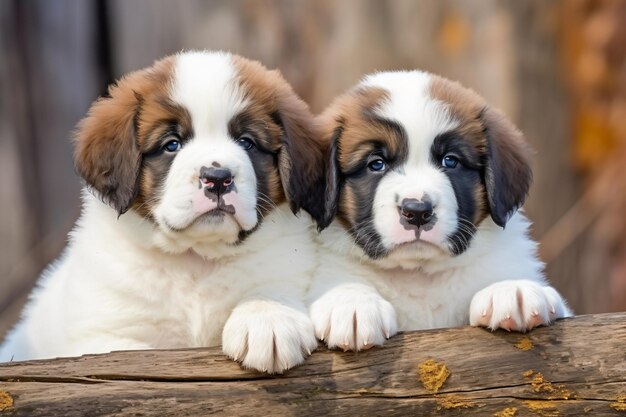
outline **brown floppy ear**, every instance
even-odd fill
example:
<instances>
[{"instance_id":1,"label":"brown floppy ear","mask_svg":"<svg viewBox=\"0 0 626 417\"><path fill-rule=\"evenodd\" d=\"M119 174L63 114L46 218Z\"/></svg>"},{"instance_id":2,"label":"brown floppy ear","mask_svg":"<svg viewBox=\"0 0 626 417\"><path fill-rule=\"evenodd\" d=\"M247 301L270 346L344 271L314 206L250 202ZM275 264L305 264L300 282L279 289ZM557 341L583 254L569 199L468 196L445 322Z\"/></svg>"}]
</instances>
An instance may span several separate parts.
<instances>
[{"instance_id":1,"label":"brown floppy ear","mask_svg":"<svg viewBox=\"0 0 626 417\"><path fill-rule=\"evenodd\" d=\"M278 108L274 118L282 128L281 147L278 157L278 162L282 185L293 212L297 213L301 208L307 211L317 223L319 228L324 227L324 165L323 152L313 117L305 103L290 90L280 92L278 98Z\"/></svg>"},{"instance_id":2,"label":"brown floppy ear","mask_svg":"<svg viewBox=\"0 0 626 417\"><path fill-rule=\"evenodd\" d=\"M484 178L491 217L496 224L503 227L514 212L523 205L532 182L532 173L530 165L531 151L522 134L502 113L497 110L489 108L483 108L481 115L487 140L487 155L485 163Z\"/></svg>"},{"instance_id":3,"label":"brown floppy ear","mask_svg":"<svg viewBox=\"0 0 626 417\"><path fill-rule=\"evenodd\" d=\"M339 201L340 183L340 173L338 157L339 142L343 131L343 123L341 120L336 122L332 131L328 133L330 137L327 141L327 145L325 153L326 157L326 185L324 197L325 204L323 222L319 229L327 227L333 220L337 214Z\"/></svg>"},{"instance_id":4,"label":"brown floppy ear","mask_svg":"<svg viewBox=\"0 0 626 417\"><path fill-rule=\"evenodd\" d=\"M102 200L113 207L121 215L129 209L137 193L139 172L141 163L141 154L136 144L135 120L142 97L127 86L123 87L114 85L109 88L109 97L103 97L93 103L87 116L79 122L74 139L75 147L74 158L77 172L86 182L88 186L96 190Z\"/></svg>"}]
</instances>

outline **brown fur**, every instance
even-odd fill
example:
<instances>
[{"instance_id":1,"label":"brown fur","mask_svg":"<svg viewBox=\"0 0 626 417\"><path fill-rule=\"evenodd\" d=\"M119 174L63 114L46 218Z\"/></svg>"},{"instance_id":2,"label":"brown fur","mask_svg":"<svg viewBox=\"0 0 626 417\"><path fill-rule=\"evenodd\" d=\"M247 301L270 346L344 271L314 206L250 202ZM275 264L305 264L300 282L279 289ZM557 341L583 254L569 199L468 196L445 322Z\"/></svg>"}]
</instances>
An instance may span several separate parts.
<instances>
[{"instance_id":1,"label":"brown fur","mask_svg":"<svg viewBox=\"0 0 626 417\"><path fill-rule=\"evenodd\" d=\"M339 167L342 172L347 172L372 151L372 145L364 142L371 140L383 140L393 153L397 152L401 146L397 137L382 125L372 122L373 110L385 100L387 96L383 89L367 88L360 88L352 91L338 99L320 118L324 127L326 140L332 138L334 130L339 126L342 130L338 156Z\"/></svg>"},{"instance_id":2,"label":"brown fur","mask_svg":"<svg viewBox=\"0 0 626 417\"><path fill-rule=\"evenodd\" d=\"M478 119L481 111L486 105L485 100L472 90L464 87L460 83L435 75L431 74L429 94L433 98L445 103L453 118L464 123L470 122Z\"/></svg>"},{"instance_id":3,"label":"brown fur","mask_svg":"<svg viewBox=\"0 0 626 417\"><path fill-rule=\"evenodd\" d=\"M339 184L340 177L360 164L374 149L374 141L383 143L392 155L401 153L405 146L403 138L399 137L397 132L382 123L378 122L374 116L374 110L387 98L387 94L384 90L376 88L356 88L341 96L337 99L320 115L318 120L322 130L322 136L328 159L327 163L326 210L330 219L338 212L338 219L348 227L356 221L355 217L358 207L354 192L343 184Z\"/></svg>"},{"instance_id":4,"label":"brown fur","mask_svg":"<svg viewBox=\"0 0 626 417\"><path fill-rule=\"evenodd\" d=\"M169 138L167 133L174 133L183 140L193 136L193 128L188 111L170 101L170 89L175 57L169 57L155 63L153 67L131 73L109 88L109 96L98 100L93 104L86 118L79 123L75 139L75 161L78 172L101 197L121 214L131 208L143 216L149 218L174 155L157 153ZM243 126L254 133L259 146L267 153L254 167L263 186L261 200L273 200L259 205L262 211L270 210L272 203L279 204L288 196L294 212L302 208L314 213L313 203L317 191L321 198L323 184L323 160L320 147L314 144L318 135L314 134L313 118L304 102L298 98L278 71L270 71L258 63L233 55L233 60L238 70L242 89L251 103L246 110L232 120L229 127L232 135Z\"/></svg>"},{"instance_id":5,"label":"brown fur","mask_svg":"<svg viewBox=\"0 0 626 417\"><path fill-rule=\"evenodd\" d=\"M251 103L246 111L257 120L263 120L264 124L271 133L273 140L268 146L277 152L277 162L281 180L280 184L276 178L270 182L270 195L279 196L280 185L294 212L302 208L311 214L319 224L324 214L320 204L323 195L324 171L324 161L321 147L317 142L318 136L308 106L294 93L291 87L277 70L269 71L259 63L239 57L233 57L242 87Z\"/></svg>"},{"instance_id":6,"label":"brown fur","mask_svg":"<svg viewBox=\"0 0 626 417\"><path fill-rule=\"evenodd\" d=\"M137 132L136 137L143 154L153 152L163 146L164 137L173 130L184 140L193 136L191 117L186 109L169 101L160 94L153 99L149 97L144 98L137 117ZM152 157L145 154L142 161L142 168L136 197L131 207L144 217L150 217L153 209L157 203L158 193L169 171L173 156L162 155L158 157Z\"/></svg>"},{"instance_id":7,"label":"brown fur","mask_svg":"<svg viewBox=\"0 0 626 417\"><path fill-rule=\"evenodd\" d=\"M452 151L462 157L467 171L451 171L446 173L458 188L459 215L477 225L490 215L496 224L503 226L514 211L522 205L529 188L531 176L528 160L529 152L519 131L496 110L489 108L481 97L457 83L437 76L432 76L429 94L432 98L444 103L451 117L458 122L458 127L450 132L445 132L434 138L430 156L436 166L447 153ZM384 155L389 168L393 169L394 159L405 158L407 139L403 127L376 117L374 110L387 98L386 90L370 87L358 87L337 98L319 118L322 129L327 158L326 210L330 219L336 215L339 221L358 238L362 235L373 236L367 243L370 249L376 247L375 234L368 224L371 217L371 200L375 194L380 175L363 176L360 172L371 153L382 145L391 155ZM455 235L455 247L463 248L471 237L471 231L463 229L459 236ZM379 251L372 249L368 254L373 257L380 256Z\"/></svg>"},{"instance_id":8,"label":"brown fur","mask_svg":"<svg viewBox=\"0 0 626 417\"><path fill-rule=\"evenodd\" d=\"M495 223L503 227L510 216L517 209L522 206L532 183L532 173L530 165L531 147L526 143L522 134L500 111L488 107L481 115L484 125L489 147L488 162L485 168L485 184L491 215Z\"/></svg>"},{"instance_id":9,"label":"brown fur","mask_svg":"<svg viewBox=\"0 0 626 417\"><path fill-rule=\"evenodd\" d=\"M530 164L531 151L520 131L499 111L488 106L483 99L472 90L464 87L458 83L433 75L431 83L430 93L432 97L445 103L453 116L460 124L457 132L464 138L470 141L484 158L484 191L478 188L474 191L477 197L484 197L476 200L481 206L475 224L487 216L487 207L495 223L503 227L511 214L522 205L529 190L532 179Z\"/></svg>"},{"instance_id":10,"label":"brown fur","mask_svg":"<svg viewBox=\"0 0 626 417\"><path fill-rule=\"evenodd\" d=\"M487 152L487 139L484 133L484 125L481 119L481 114L486 105L485 101L471 89L467 89L457 82L452 81L435 75L431 75L430 90L429 92L431 97L445 103L451 114L452 118L458 121L460 125L456 130L458 134L466 140L470 142L477 151L479 155L485 155Z\"/></svg>"},{"instance_id":11,"label":"brown fur","mask_svg":"<svg viewBox=\"0 0 626 417\"><path fill-rule=\"evenodd\" d=\"M128 210L131 206L144 215L148 215L149 210L163 167L153 166L142 170L144 155L160 145L158 141L170 126L176 125L183 135L191 135L191 122L189 116L185 110L169 102L169 87L172 75L173 57L168 57L155 63L152 67L131 73L109 87L109 96L101 98L94 102L87 116L79 123L75 137L75 162L77 170L89 186L94 188L104 200L112 206L121 214Z\"/></svg>"}]
</instances>

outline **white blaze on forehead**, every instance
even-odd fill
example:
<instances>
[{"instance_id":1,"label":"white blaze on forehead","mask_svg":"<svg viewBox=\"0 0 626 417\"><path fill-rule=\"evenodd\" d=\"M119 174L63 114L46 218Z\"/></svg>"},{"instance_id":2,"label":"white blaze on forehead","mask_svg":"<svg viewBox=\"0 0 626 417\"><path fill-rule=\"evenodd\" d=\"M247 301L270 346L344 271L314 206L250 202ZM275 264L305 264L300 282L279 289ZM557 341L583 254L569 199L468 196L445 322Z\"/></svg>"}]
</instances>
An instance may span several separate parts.
<instances>
[{"instance_id":1,"label":"white blaze on forehead","mask_svg":"<svg viewBox=\"0 0 626 417\"><path fill-rule=\"evenodd\" d=\"M389 97L377 110L377 114L384 118L398 122L405 130L407 135L409 154L407 160L407 164L427 164L430 159L430 150L433 140L437 135L455 128L458 124L451 117L444 103L431 97L430 92L432 78L430 74L420 71L399 71L397 72L383 72L370 75L364 78L360 85L381 88L388 92Z\"/></svg>"},{"instance_id":2,"label":"white blaze on forehead","mask_svg":"<svg viewBox=\"0 0 626 417\"><path fill-rule=\"evenodd\" d=\"M237 70L233 64L231 54L223 52L197 52L184 52L176 56L172 90L172 100L185 107L190 114L194 131L195 138L227 137L228 131L228 124L232 117L245 108L246 104L244 94L239 85L237 78Z\"/></svg>"}]
</instances>

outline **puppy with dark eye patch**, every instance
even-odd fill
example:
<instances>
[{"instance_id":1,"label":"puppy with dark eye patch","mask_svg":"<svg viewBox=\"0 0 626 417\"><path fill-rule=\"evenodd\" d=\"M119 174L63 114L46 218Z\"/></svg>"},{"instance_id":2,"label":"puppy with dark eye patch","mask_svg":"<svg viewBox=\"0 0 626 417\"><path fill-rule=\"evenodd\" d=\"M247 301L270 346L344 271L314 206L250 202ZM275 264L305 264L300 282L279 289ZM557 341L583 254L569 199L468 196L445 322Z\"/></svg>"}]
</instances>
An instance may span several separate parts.
<instances>
[{"instance_id":1,"label":"puppy with dark eye patch","mask_svg":"<svg viewBox=\"0 0 626 417\"><path fill-rule=\"evenodd\" d=\"M279 73L242 57L220 52L185 52L159 60L151 67L127 75L109 88L109 95L96 101L79 125L75 139L75 167L86 183L82 213L65 252L42 276L19 322L0 349L0 361L69 356L123 349L176 348L223 345L224 352L247 367L272 373L281 372L302 362L318 346L304 300L315 262L314 225L308 214L292 215L302 208L320 221L323 213L315 203L323 198L323 160L310 112Z\"/></svg>"},{"instance_id":2,"label":"puppy with dark eye patch","mask_svg":"<svg viewBox=\"0 0 626 417\"><path fill-rule=\"evenodd\" d=\"M519 210L531 185L530 152L521 133L498 111L489 106L474 92L446 79L420 71L378 73L366 77L354 88L337 98L317 120L322 128L328 168L323 220L319 228L327 228L317 237L322 260L309 294L310 310L317 337L333 348L359 350L378 345L398 331L457 326L468 324L523 332L571 314L564 300L546 281L542 272L543 266L536 254L536 244L528 235L529 222Z\"/></svg>"}]
</instances>

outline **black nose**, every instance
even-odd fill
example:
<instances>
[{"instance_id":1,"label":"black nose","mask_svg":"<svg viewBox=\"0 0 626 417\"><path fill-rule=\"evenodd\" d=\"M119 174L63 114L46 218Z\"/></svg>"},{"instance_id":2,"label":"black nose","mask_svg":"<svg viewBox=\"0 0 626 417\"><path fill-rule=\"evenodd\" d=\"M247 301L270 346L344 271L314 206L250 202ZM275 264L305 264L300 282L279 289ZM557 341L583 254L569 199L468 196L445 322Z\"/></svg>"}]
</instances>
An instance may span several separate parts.
<instances>
[{"instance_id":1,"label":"black nose","mask_svg":"<svg viewBox=\"0 0 626 417\"><path fill-rule=\"evenodd\" d=\"M418 227L426 224L433 218L433 207L431 202L427 201L408 200L402 203L400 211L402 217L410 224L418 226Z\"/></svg>"},{"instance_id":2,"label":"black nose","mask_svg":"<svg viewBox=\"0 0 626 417\"><path fill-rule=\"evenodd\" d=\"M226 192L231 184L233 183L233 179L231 171L227 168L203 167L200 173L200 180L205 189L220 194Z\"/></svg>"}]
</instances>

